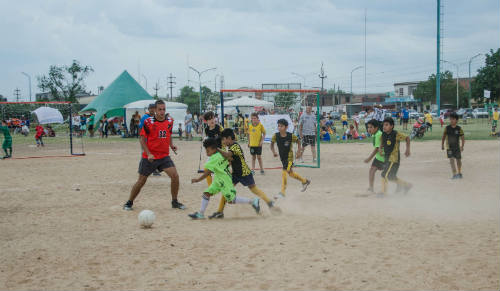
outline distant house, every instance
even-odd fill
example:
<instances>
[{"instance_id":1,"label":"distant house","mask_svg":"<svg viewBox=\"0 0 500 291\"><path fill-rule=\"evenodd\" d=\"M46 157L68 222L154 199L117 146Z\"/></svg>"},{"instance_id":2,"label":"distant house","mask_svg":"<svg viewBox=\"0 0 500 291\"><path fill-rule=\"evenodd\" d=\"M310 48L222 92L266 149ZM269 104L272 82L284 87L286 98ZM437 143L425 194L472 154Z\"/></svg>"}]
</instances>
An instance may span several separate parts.
<instances>
[{"instance_id":1,"label":"distant house","mask_svg":"<svg viewBox=\"0 0 500 291\"><path fill-rule=\"evenodd\" d=\"M407 82L395 83L394 86L395 97L413 96L414 91L416 90L417 86L420 82L421 81L414 81L412 82Z\"/></svg>"}]
</instances>

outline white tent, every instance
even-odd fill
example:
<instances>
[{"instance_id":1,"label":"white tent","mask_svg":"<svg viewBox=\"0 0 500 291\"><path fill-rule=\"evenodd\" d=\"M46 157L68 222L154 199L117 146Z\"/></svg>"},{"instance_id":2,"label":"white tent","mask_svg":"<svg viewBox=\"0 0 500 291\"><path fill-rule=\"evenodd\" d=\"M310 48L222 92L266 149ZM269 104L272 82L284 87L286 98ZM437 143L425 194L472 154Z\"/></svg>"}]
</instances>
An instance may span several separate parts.
<instances>
[{"instance_id":1,"label":"white tent","mask_svg":"<svg viewBox=\"0 0 500 291\"><path fill-rule=\"evenodd\" d=\"M42 124L59 123L63 123L63 117L59 110L49 107L41 107L31 112L36 115L39 123Z\"/></svg>"},{"instance_id":2,"label":"white tent","mask_svg":"<svg viewBox=\"0 0 500 291\"><path fill-rule=\"evenodd\" d=\"M174 120L174 126L173 131L178 133L179 124L182 124L182 128L184 129L184 120L188 106L185 104L177 102L172 102L164 101L166 106L166 112L170 114L170 115ZM126 118L127 126L129 126L130 120L133 114L138 111L141 116L146 112L150 104L155 102L155 100L140 100L125 105L124 107L126 110Z\"/></svg>"},{"instance_id":3,"label":"white tent","mask_svg":"<svg viewBox=\"0 0 500 291\"><path fill-rule=\"evenodd\" d=\"M259 108L272 109L275 105L271 102L266 101L248 97L246 96L226 102L224 102L224 114L237 114L236 106L242 114L249 114L255 111L256 107ZM217 108L218 113L220 113L220 105L218 105Z\"/></svg>"}]
</instances>

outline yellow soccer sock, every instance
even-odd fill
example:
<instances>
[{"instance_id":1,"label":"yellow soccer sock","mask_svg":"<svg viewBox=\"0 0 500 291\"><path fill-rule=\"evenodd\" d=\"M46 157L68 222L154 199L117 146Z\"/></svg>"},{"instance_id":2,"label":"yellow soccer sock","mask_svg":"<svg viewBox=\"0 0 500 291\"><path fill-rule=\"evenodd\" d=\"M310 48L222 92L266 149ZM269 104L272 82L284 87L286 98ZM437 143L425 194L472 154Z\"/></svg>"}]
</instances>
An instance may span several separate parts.
<instances>
[{"instance_id":1,"label":"yellow soccer sock","mask_svg":"<svg viewBox=\"0 0 500 291\"><path fill-rule=\"evenodd\" d=\"M287 172L288 171L284 170L282 172L282 181L281 192L284 196L286 188L287 184Z\"/></svg>"},{"instance_id":2,"label":"yellow soccer sock","mask_svg":"<svg viewBox=\"0 0 500 291\"><path fill-rule=\"evenodd\" d=\"M255 194L255 195L259 197L267 203L269 203L271 201L265 193L256 186L249 188L251 192Z\"/></svg>"},{"instance_id":3,"label":"yellow soccer sock","mask_svg":"<svg viewBox=\"0 0 500 291\"><path fill-rule=\"evenodd\" d=\"M302 184L306 183L307 181L308 180L304 178L299 175L298 173L294 172L290 172L289 175L293 178L298 180L302 182Z\"/></svg>"},{"instance_id":4,"label":"yellow soccer sock","mask_svg":"<svg viewBox=\"0 0 500 291\"><path fill-rule=\"evenodd\" d=\"M208 176L207 176L206 180L209 187L212 183L212 176L210 175Z\"/></svg>"},{"instance_id":5,"label":"yellow soccer sock","mask_svg":"<svg viewBox=\"0 0 500 291\"><path fill-rule=\"evenodd\" d=\"M224 210L226 201L224 196L221 196L220 203L219 201L219 206L217 212L218 212L222 213Z\"/></svg>"},{"instance_id":6,"label":"yellow soccer sock","mask_svg":"<svg viewBox=\"0 0 500 291\"><path fill-rule=\"evenodd\" d=\"M387 193L387 187L388 183L387 179L383 178L382 181L382 193L385 194Z\"/></svg>"}]
</instances>

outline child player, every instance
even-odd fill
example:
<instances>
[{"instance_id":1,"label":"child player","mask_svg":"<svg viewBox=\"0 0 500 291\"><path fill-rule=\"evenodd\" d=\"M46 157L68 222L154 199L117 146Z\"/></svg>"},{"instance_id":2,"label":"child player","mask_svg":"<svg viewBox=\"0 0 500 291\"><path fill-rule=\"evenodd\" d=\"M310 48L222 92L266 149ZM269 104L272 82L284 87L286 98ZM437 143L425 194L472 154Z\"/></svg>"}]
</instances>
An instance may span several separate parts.
<instances>
[{"instance_id":1,"label":"child player","mask_svg":"<svg viewBox=\"0 0 500 291\"><path fill-rule=\"evenodd\" d=\"M383 122L383 130L381 144L379 148L379 153L384 155L385 162L383 171L382 172L382 194L386 194L388 181L396 182L398 186L398 190L402 188L406 194L411 188L413 186L409 183L402 180L397 177L400 161L400 141L406 140L406 148L405 155L406 157L410 156L410 138L402 133L394 130L394 120L390 117L386 117Z\"/></svg>"},{"instance_id":2,"label":"child player","mask_svg":"<svg viewBox=\"0 0 500 291\"><path fill-rule=\"evenodd\" d=\"M3 151L4 149L5 154L4 159L12 157L12 138L10 134L7 122L4 120L1 121L0 132L2 132L4 136L4 140L2 146ZM10 153L7 151L10 150Z\"/></svg>"},{"instance_id":3,"label":"child player","mask_svg":"<svg viewBox=\"0 0 500 291\"><path fill-rule=\"evenodd\" d=\"M442 150L446 149L444 148L445 140L447 140L446 146L447 152L447 156L450 160L451 167L453 174L452 179L462 179L461 167L462 169L461 153L464 149L465 140L463 131L460 126L457 125L458 119L459 118L457 113L454 112L449 115L450 121L450 125L446 126L442 138ZM456 161L456 168L455 165L455 159ZM459 139L461 141L461 147Z\"/></svg>"},{"instance_id":4,"label":"child player","mask_svg":"<svg viewBox=\"0 0 500 291\"><path fill-rule=\"evenodd\" d=\"M220 148L222 147L220 136L221 132L223 131L223 127L216 123L216 121L215 116L213 112L209 111L204 114L203 117L206 122L206 125L204 130L207 138L214 138L217 142L217 147ZM207 177L207 182L208 186L210 186L212 182L212 176L210 175L208 176Z\"/></svg>"},{"instance_id":5,"label":"child player","mask_svg":"<svg viewBox=\"0 0 500 291\"><path fill-rule=\"evenodd\" d=\"M204 164L204 173L199 177L191 180L192 183L200 182L213 173L214 174L213 181L209 187L203 192L200 211L187 215L193 219L205 219L204 213L208 205L211 196L221 192L225 200L232 204L250 204L258 214L260 211L259 198L250 199L236 196L236 191L234 187L229 169L229 163L218 150L218 142L213 138L207 138L203 143L204 148L205 147L207 156L209 156L209 160Z\"/></svg>"},{"instance_id":6,"label":"child player","mask_svg":"<svg viewBox=\"0 0 500 291\"><path fill-rule=\"evenodd\" d=\"M378 151L379 147L380 149L382 132L379 129L379 122L373 119L367 122L367 129L370 135L372 135L374 149L368 158L363 161L366 163L368 163L373 159L369 172L369 185L368 192L374 193L374 180L376 171L378 170L382 171L384 167L384 158L382 154Z\"/></svg>"},{"instance_id":7,"label":"child player","mask_svg":"<svg viewBox=\"0 0 500 291\"><path fill-rule=\"evenodd\" d=\"M269 208L273 209L274 204L263 191L258 188L255 183L252 172L250 170L245 160L242 148L239 144L235 142L236 137L232 129L227 128L221 133L222 144L228 148L228 152L219 150L219 151L227 160L231 162L232 172L232 180L234 187L239 183L248 187L250 191L266 202ZM222 196L218 211L212 214L209 218L223 218L224 216L223 212L225 204L225 198Z\"/></svg>"},{"instance_id":8,"label":"child player","mask_svg":"<svg viewBox=\"0 0 500 291\"><path fill-rule=\"evenodd\" d=\"M43 135L45 135L45 133L43 127L39 124L38 124L35 129L36 131L35 138L37 146L37 147L44 146L43 139Z\"/></svg>"},{"instance_id":9,"label":"child player","mask_svg":"<svg viewBox=\"0 0 500 291\"><path fill-rule=\"evenodd\" d=\"M283 166L282 177L282 182L281 191L275 198L285 197L285 192L287 184L287 174L293 178L298 180L302 182L302 192L306 191L307 188L311 181L302 177L298 174L293 171L293 152L292 143L297 143L298 147L298 156L301 152L301 146L297 137L297 136L291 133L287 132L288 121L284 119L277 120L278 128L278 132L273 135L270 148L276 158L278 155L275 151L274 146L276 142L279 151L279 156Z\"/></svg>"},{"instance_id":10,"label":"child player","mask_svg":"<svg viewBox=\"0 0 500 291\"><path fill-rule=\"evenodd\" d=\"M264 174L263 164L261 154L262 156L262 146L266 132L264 127L260 121L257 113L251 113L251 123L248 129L248 145L250 149L250 152L252 156L252 170L255 170L255 162L257 158L260 168L260 174Z\"/></svg>"}]
</instances>

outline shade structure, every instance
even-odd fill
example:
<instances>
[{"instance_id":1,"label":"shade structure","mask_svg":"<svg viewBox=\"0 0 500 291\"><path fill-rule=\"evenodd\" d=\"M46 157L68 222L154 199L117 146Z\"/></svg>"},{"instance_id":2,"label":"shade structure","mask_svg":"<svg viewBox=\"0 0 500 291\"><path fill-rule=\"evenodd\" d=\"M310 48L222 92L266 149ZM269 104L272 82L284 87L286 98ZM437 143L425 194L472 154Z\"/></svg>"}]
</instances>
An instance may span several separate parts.
<instances>
[{"instance_id":1,"label":"shade structure","mask_svg":"<svg viewBox=\"0 0 500 291\"><path fill-rule=\"evenodd\" d=\"M182 103L176 102L172 102L164 101L166 108L166 113L170 113L169 114L174 120L174 125L173 132L178 132L179 124L185 129L184 120L188 106L188 105ZM140 100L125 105L124 107L126 110L127 122L128 125L132 116L136 111L142 116L147 110L150 104L156 102L153 100Z\"/></svg>"},{"instance_id":2,"label":"shade structure","mask_svg":"<svg viewBox=\"0 0 500 291\"><path fill-rule=\"evenodd\" d=\"M249 114L257 110L257 108L262 109L262 108L269 109L273 108L274 104L271 102L253 98L247 97L249 96L245 96L240 98L234 99L230 101L224 102L224 114L234 114L237 112L236 107L243 114ZM220 112L220 105L217 106L217 111Z\"/></svg>"},{"instance_id":3,"label":"shade structure","mask_svg":"<svg viewBox=\"0 0 500 291\"><path fill-rule=\"evenodd\" d=\"M60 111L54 108L48 107L39 107L39 108L31 112L36 115L39 123L42 124L59 123L63 123L63 117Z\"/></svg>"},{"instance_id":4,"label":"shade structure","mask_svg":"<svg viewBox=\"0 0 500 291\"><path fill-rule=\"evenodd\" d=\"M142 100L153 100L152 96L148 94L126 70L125 70L98 96L89 104L80 111L95 111L96 113L95 120L100 120L105 113L107 117L120 116L124 116L124 106L132 102Z\"/></svg>"}]
</instances>

